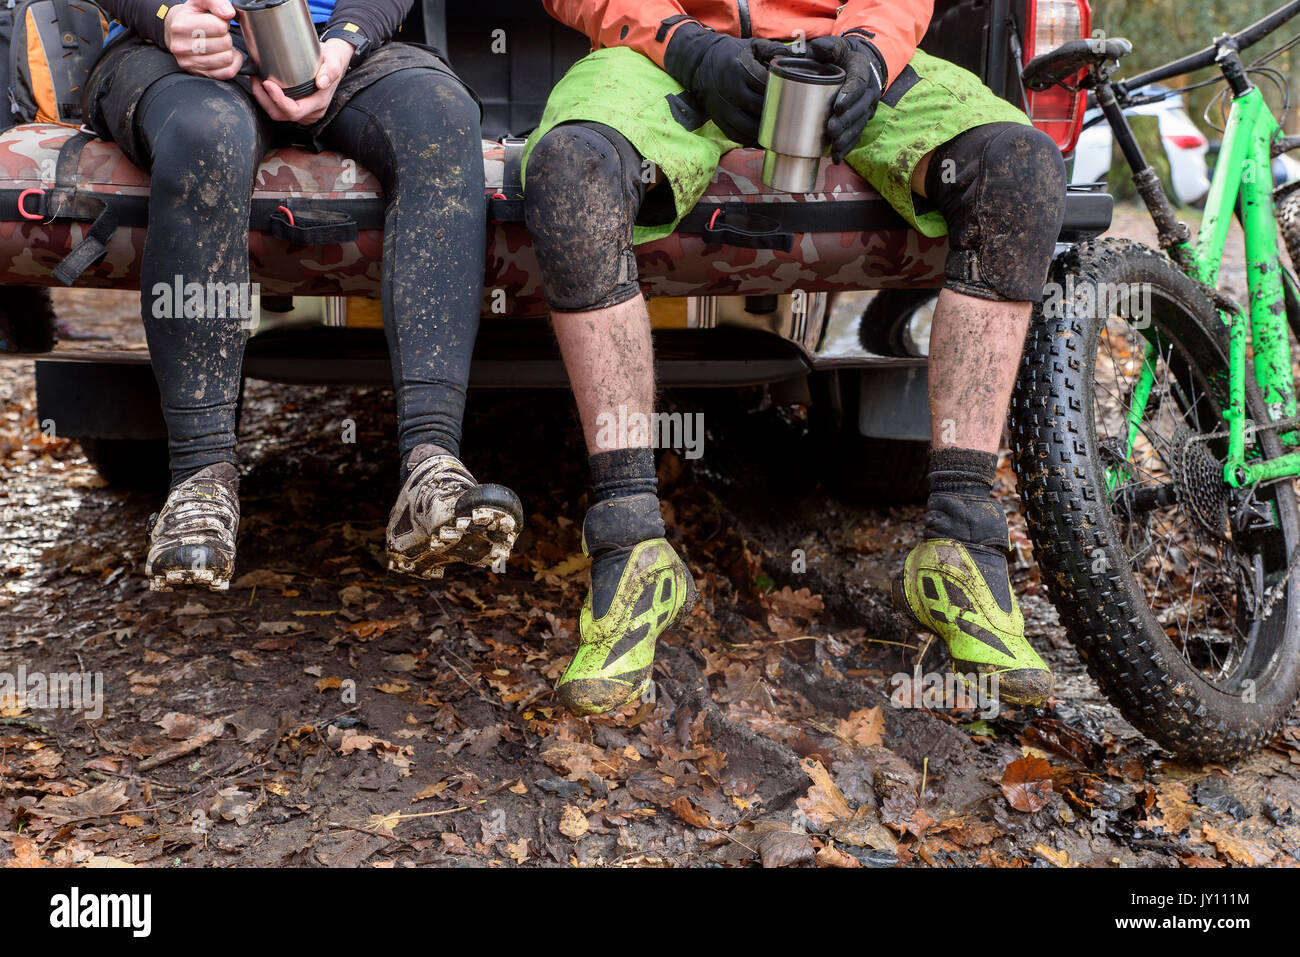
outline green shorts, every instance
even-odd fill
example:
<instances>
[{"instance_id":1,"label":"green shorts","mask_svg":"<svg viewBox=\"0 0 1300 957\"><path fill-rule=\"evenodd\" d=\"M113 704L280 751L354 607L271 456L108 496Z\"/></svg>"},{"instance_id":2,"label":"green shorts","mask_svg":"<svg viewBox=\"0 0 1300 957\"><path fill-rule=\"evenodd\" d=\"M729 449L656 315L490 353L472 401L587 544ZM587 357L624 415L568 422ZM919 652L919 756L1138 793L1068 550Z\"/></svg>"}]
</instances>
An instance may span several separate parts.
<instances>
[{"instance_id":1,"label":"green shorts","mask_svg":"<svg viewBox=\"0 0 1300 957\"><path fill-rule=\"evenodd\" d=\"M681 217L693 208L709 184L722 154L737 147L713 122L693 114L688 102L678 99L684 89L652 61L629 48L617 47L594 51L573 66L551 92L542 119L526 145L524 164L538 140L556 125L577 121L599 122L618 130L663 174L673 191L677 217L661 225L635 227L634 242L643 244L673 233ZM857 146L845 159L913 226L927 237L943 236L948 228L938 211L916 212L910 177L924 155L970 128L996 122L1030 123L1022 111L994 95L973 73L918 50L908 65L888 88Z\"/></svg>"}]
</instances>

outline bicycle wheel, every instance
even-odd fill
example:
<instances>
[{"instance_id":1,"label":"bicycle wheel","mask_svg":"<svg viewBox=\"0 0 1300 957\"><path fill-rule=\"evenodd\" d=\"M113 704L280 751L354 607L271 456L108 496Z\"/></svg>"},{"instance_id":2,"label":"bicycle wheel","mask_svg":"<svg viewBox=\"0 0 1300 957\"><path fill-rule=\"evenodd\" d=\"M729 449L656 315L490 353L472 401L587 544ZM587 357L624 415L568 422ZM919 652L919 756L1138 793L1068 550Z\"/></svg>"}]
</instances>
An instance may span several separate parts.
<instances>
[{"instance_id":1,"label":"bicycle wheel","mask_svg":"<svg viewBox=\"0 0 1300 957\"><path fill-rule=\"evenodd\" d=\"M1300 692L1300 626L1295 583L1284 580L1289 557L1300 539L1294 485L1290 479L1235 493L1221 480L1227 440L1220 437L1228 389L1226 329L1201 289L1158 251L1127 241L1105 240L1080 246L1055 262L1051 279L1067 291L1062 309L1036 309L1011 412L1017 469L1031 535L1050 595L1071 638L1107 697L1135 727L1177 754L1202 760L1229 760L1271 739ZM1260 429L1247 444L1248 455L1270 458L1281 453L1277 433ZM1131 320L1136 310L1117 291L1149 290L1149 327ZM1144 365L1151 369L1151 396L1140 419L1129 414ZM1248 383L1247 414L1257 423L1270 421L1254 382Z\"/></svg>"}]
</instances>

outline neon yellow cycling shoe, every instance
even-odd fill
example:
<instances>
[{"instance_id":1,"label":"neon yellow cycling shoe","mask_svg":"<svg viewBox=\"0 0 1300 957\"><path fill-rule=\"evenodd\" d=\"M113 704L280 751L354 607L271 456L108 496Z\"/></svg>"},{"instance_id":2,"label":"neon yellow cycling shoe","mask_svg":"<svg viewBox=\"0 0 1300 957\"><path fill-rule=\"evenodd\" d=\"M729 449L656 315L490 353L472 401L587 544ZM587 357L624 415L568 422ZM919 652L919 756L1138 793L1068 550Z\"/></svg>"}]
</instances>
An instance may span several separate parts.
<instances>
[{"instance_id":1,"label":"neon yellow cycling shoe","mask_svg":"<svg viewBox=\"0 0 1300 957\"><path fill-rule=\"evenodd\" d=\"M658 505L653 494L599 503L587 513L582 541L583 553L593 557L592 582L579 616L580 644L557 686L559 702L578 716L608 712L640 697L650 684L657 639L696 601L696 589L686 565L663 536L622 545L617 534L592 537L593 528L606 533L620 524L618 511L647 506L632 499L650 499L657 519ZM593 551L590 540L602 543Z\"/></svg>"},{"instance_id":2,"label":"neon yellow cycling shoe","mask_svg":"<svg viewBox=\"0 0 1300 957\"><path fill-rule=\"evenodd\" d=\"M998 699L1014 704L1041 704L1053 690L1052 672L1024 636L1024 619L1009 583L1005 557L993 548L966 545L951 539L929 539L908 553L902 574L893 584L894 604L920 626L941 638L949 648L954 670L961 675L996 676Z\"/></svg>"}]
</instances>

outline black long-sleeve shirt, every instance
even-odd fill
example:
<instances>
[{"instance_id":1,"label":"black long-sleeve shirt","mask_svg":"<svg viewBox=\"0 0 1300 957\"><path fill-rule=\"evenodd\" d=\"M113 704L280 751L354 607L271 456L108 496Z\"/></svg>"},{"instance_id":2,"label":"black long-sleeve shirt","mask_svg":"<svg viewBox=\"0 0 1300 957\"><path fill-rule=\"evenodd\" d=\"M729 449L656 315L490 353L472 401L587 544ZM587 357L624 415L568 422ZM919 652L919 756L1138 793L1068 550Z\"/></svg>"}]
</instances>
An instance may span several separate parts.
<instances>
[{"instance_id":1,"label":"black long-sleeve shirt","mask_svg":"<svg viewBox=\"0 0 1300 957\"><path fill-rule=\"evenodd\" d=\"M338 25L353 23L369 41L371 50L390 39L412 8L414 0L336 0L328 19L324 25L326 29ZM164 24L167 11L176 4L161 0L97 0L107 13L124 26L165 49Z\"/></svg>"}]
</instances>

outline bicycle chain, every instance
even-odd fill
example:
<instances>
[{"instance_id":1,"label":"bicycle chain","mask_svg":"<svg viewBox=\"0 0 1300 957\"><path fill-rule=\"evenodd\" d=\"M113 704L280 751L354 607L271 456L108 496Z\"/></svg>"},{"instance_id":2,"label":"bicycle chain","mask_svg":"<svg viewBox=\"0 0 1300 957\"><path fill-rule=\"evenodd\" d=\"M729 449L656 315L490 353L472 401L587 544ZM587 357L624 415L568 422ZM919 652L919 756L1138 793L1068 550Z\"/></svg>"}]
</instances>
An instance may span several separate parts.
<instances>
[{"instance_id":1,"label":"bicycle chain","mask_svg":"<svg viewBox=\"0 0 1300 957\"><path fill-rule=\"evenodd\" d=\"M1300 429L1300 414L1289 418L1281 419L1264 424L1258 424L1252 423L1250 427L1256 432L1265 431ZM1191 433L1188 442L1201 442L1230 437L1230 429L1207 433Z\"/></svg>"}]
</instances>

